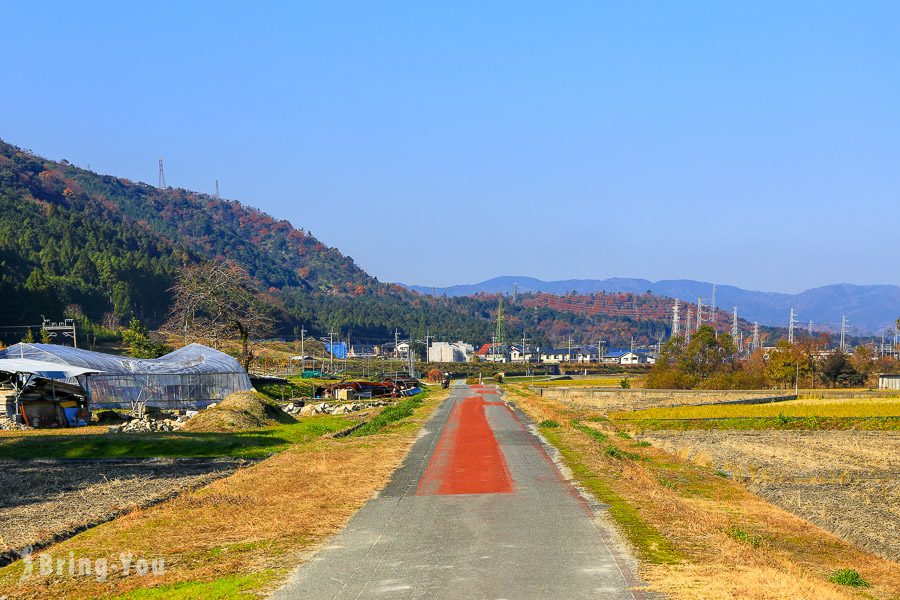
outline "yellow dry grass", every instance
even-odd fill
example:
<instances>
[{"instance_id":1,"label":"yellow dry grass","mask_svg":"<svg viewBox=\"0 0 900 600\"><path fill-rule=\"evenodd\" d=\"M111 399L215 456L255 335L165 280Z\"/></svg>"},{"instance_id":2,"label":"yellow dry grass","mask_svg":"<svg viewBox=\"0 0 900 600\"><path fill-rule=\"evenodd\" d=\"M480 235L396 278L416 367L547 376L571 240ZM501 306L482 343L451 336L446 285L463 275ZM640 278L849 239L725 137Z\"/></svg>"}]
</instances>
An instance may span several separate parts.
<instances>
[{"instance_id":1,"label":"yellow dry grass","mask_svg":"<svg viewBox=\"0 0 900 600\"><path fill-rule=\"evenodd\" d=\"M635 411L618 411L609 414L613 419L694 419L733 418L774 417L781 415L788 417L812 417L835 418L870 417L900 417L900 398L874 399L795 400L765 404L726 404L695 406L684 406L665 408L653 408Z\"/></svg>"},{"instance_id":2,"label":"yellow dry grass","mask_svg":"<svg viewBox=\"0 0 900 600\"><path fill-rule=\"evenodd\" d=\"M839 539L827 532L761 499L736 482L719 477L712 471L653 447L641 447L633 440L624 440L612 434L609 441L641 456L641 460L614 459L603 451L603 446L570 424L572 418L587 418L591 413L520 391L516 401L535 421L554 419L564 425L557 430L561 441L595 477L634 508L645 522L659 530L684 559L676 565L642 563L641 575L652 590L673 598L808 598L818 600L859 596L859 591L830 583L827 576L836 569L848 567L857 569L873 586L864 592L875 598L900 598L900 564L880 558ZM759 548L733 538L727 532L733 527L739 527L763 541ZM612 426L592 423L611 434Z\"/></svg>"},{"instance_id":3,"label":"yellow dry grass","mask_svg":"<svg viewBox=\"0 0 900 600\"><path fill-rule=\"evenodd\" d=\"M107 557L112 565L122 551L146 558L164 558L166 570L163 575L140 577L112 577L104 583L87 578L35 576L20 583L21 562L0 570L0 593L16 597L94 597L120 594L134 589L191 581L211 581L234 574L273 573L268 587L277 584L317 544L341 529L358 508L385 484L414 441L420 425L447 393L433 393L408 423L396 423L377 435L361 438L322 439L300 445L193 492L147 510L135 510L124 517L95 528L47 550L55 556Z\"/></svg>"},{"instance_id":4,"label":"yellow dry grass","mask_svg":"<svg viewBox=\"0 0 900 600\"><path fill-rule=\"evenodd\" d=\"M108 432L108 426L102 425L93 425L91 426L53 429L8 430L4 430L0 431L0 438L13 438L34 436L63 435L61 436L82 435L103 434Z\"/></svg>"},{"instance_id":5,"label":"yellow dry grass","mask_svg":"<svg viewBox=\"0 0 900 600\"><path fill-rule=\"evenodd\" d=\"M535 385L541 387L589 387L620 388L620 382L627 378L631 388L643 388L645 384L647 376L642 374L635 375L627 374L620 375L600 376L567 380L536 382Z\"/></svg>"}]
</instances>

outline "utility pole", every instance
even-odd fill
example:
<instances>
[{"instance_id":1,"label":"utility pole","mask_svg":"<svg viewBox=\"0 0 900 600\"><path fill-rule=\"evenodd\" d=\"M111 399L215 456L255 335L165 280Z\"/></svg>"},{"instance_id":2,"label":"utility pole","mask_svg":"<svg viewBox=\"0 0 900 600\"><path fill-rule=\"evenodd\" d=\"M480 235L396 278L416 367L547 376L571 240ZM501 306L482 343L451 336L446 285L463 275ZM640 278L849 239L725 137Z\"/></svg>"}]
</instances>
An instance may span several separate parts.
<instances>
[{"instance_id":1,"label":"utility pole","mask_svg":"<svg viewBox=\"0 0 900 600\"><path fill-rule=\"evenodd\" d=\"M52 322L42 316L42 329L46 330L51 338L55 338L58 332L64 337L68 337L72 339L74 348L77 348L77 340L76 327L74 319L66 319L62 322Z\"/></svg>"},{"instance_id":2,"label":"utility pole","mask_svg":"<svg viewBox=\"0 0 900 600\"><path fill-rule=\"evenodd\" d=\"M571 358L572 340L569 336L568 341L567 362L571 362Z\"/></svg>"},{"instance_id":3,"label":"utility pole","mask_svg":"<svg viewBox=\"0 0 900 600\"><path fill-rule=\"evenodd\" d=\"M526 336L524 331L523 330L522 345L522 360L523 364L526 363L526 344L528 339Z\"/></svg>"},{"instance_id":4,"label":"utility pole","mask_svg":"<svg viewBox=\"0 0 900 600\"><path fill-rule=\"evenodd\" d=\"M430 340L434 339L434 336L430 336L429 332L430 331L426 330L426 336L424 337L424 341L426 345L426 361L430 360L430 355L429 351L430 347Z\"/></svg>"},{"instance_id":5,"label":"utility pole","mask_svg":"<svg viewBox=\"0 0 900 600\"><path fill-rule=\"evenodd\" d=\"M333 327L329 333L329 348L330 352L329 369L332 374L334 373L334 341L333 343L334 334Z\"/></svg>"},{"instance_id":6,"label":"utility pole","mask_svg":"<svg viewBox=\"0 0 900 600\"><path fill-rule=\"evenodd\" d=\"M795 309L792 307L790 310L789 324L788 343L793 344L794 340L795 316Z\"/></svg>"},{"instance_id":7,"label":"utility pole","mask_svg":"<svg viewBox=\"0 0 900 600\"><path fill-rule=\"evenodd\" d=\"M161 157L159 160L159 170L158 189L166 189L166 182L164 172L163 160Z\"/></svg>"}]
</instances>

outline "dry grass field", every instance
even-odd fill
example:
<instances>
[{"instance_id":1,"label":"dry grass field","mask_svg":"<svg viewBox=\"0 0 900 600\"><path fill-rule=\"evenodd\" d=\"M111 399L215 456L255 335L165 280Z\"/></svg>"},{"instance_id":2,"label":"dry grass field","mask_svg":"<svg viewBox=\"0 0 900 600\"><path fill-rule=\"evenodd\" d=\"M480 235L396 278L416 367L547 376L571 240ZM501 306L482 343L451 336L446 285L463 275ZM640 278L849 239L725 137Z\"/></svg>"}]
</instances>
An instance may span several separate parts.
<instances>
[{"instance_id":1,"label":"dry grass field","mask_svg":"<svg viewBox=\"0 0 900 600\"><path fill-rule=\"evenodd\" d=\"M28 546L37 547L66 536L83 528L106 521L118 515L173 496L186 489L200 487L229 474L249 462L230 459L158 459L160 460L40 461L32 462L0 461L0 556L14 556L14 552Z\"/></svg>"},{"instance_id":2,"label":"dry grass field","mask_svg":"<svg viewBox=\"0 0 900 600\"><path fill-rule=\"evenodd\" d=\"M639 438L685 459L725 472L774 504L826 529L842 538L889 559L900 561L900 432L870 431L716 431L649 432Z\"/></svg>"},{"instance_id":3,"label":"dry grass field","mask_svg":"<svg viewBox=\"0 0 900 600\"><path fill-rule=\"evenodd\" d=\"M887 417L900 417L900 398L885 398L881 399L845 399L797 400L764 404L726 404L659 408L631 411L615 411L610 414L610 418L623 420L678 419L717 419L777 417L781 415L789 417L856 418Z\"/></svg>"},{"instance_id":4,"label":"dry grass field","mask_svg":"<svg viewBox=\"0 0 900 600\"><path fill-rule=\"evenodd\" d=\"M620 375L602 375L590 376L583 378L575 378L568 380L543 381L536 383L541 387L573 387L620 388L623 379L627 379L630 387L638 389L644 387L647 377L645 374L624 374Z\"/></svg>"}]
</instances>

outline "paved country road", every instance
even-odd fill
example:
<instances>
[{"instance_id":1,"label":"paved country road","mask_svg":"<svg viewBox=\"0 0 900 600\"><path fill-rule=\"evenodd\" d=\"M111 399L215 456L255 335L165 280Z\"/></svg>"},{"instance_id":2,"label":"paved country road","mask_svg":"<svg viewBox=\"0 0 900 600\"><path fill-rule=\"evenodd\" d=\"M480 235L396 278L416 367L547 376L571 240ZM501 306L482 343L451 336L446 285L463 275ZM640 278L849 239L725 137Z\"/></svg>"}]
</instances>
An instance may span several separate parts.
<instances>
[{"instance_id":1,"label":"paved country road","mask_svg":"<svg viewBox=\"0 0 900 600\"><path fill-rule=\"evenodd\" d=\"M571 484L566 481L538 439L526 426L526 417L507 406L491 387L456 385L450 398L441 404L386 489L368 503L350 520L348 526L301 568L275 598L423 598L507 599L532 598L630 598L642 596L628 589L637 582L630 569L633 561L609 539L609 532L597 524L592 510Z\"/></svg>"}]
</instances>

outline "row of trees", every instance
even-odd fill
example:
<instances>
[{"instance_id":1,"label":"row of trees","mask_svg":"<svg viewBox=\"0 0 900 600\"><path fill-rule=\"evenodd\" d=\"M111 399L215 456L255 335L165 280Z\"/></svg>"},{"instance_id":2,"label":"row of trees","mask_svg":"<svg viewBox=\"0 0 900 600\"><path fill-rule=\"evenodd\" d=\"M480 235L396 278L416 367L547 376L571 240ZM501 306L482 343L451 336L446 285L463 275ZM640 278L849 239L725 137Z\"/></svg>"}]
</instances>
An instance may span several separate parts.
<instances>
[{"instance_id":1,"label":"row of trees","mask_svg":"<svg viewBox=\"0 0 900 600\"><path fill-rule=\"evenodd\" d=\"M686 344L682 337L672 338L662 346L660 355L648 378L648 387L679 389L745 389L790 388L797 384L804 387L859 387L874 384L875 373L896 370L898 366L893 358L877 358L871 346L858 346L850 356L837 349L823 354L823 341L806 337L793 345L782 339L766 355L761 348L745 358L739 358L734 342L728 334L716 334L711 326L702 326Z\"/></svg>"}]
</instances>

